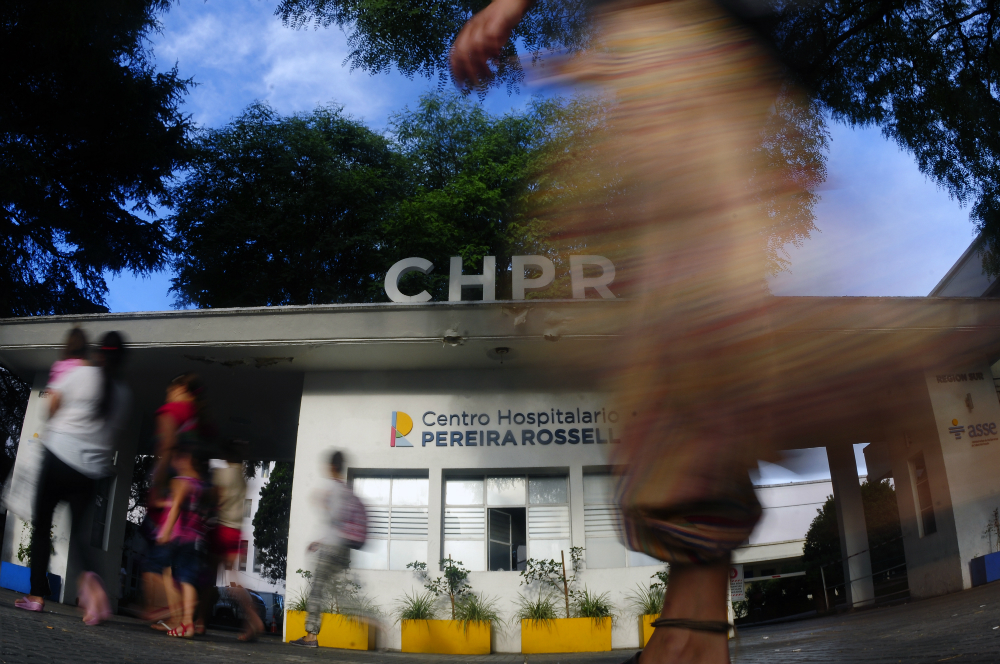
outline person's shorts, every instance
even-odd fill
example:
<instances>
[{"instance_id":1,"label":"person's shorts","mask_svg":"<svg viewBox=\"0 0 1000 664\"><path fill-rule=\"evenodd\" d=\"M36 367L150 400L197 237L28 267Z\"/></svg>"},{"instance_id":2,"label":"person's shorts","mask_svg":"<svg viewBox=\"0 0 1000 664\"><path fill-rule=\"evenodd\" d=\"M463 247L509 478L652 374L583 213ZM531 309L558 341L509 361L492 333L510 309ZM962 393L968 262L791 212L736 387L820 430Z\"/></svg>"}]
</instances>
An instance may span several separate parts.
<instances>
[{"instance_id":1,"label":"person's shorts","mask_svg":"<svg viewBox=\"0 0 1000 664\"><path fill-rule=\"evenodd\" d=\"M175 582L188 584L198 587L201 580L201 575L204 564L204 554L196 548L196 543L183 543L174 545L170 563L172 577Z\"/></svg>"},{"instance_id":2,"label":"person's shorts","mask_svg":"<svg viewBox=\"0 0 1000 664\"><path fill-rule=\"evenodd\" d=\"M212 541L212 553L220 559L225 560L238 555L240 550L241 530L221 525L218 525L214 531Z\"/></svg>"},{"instance_id":3,"label":"person's shorts","mask_svg":"<svg viewBox=\"0 0 1000 664\"><path fill-rule=\"evenodd\" d=\"M170 543L164 544L157 544L153 543L147 551L142 567L142 571L157 574L161 574L164 569L171 566L171 559L173 551L173 547Z\"/></svg>"}]
</instances>

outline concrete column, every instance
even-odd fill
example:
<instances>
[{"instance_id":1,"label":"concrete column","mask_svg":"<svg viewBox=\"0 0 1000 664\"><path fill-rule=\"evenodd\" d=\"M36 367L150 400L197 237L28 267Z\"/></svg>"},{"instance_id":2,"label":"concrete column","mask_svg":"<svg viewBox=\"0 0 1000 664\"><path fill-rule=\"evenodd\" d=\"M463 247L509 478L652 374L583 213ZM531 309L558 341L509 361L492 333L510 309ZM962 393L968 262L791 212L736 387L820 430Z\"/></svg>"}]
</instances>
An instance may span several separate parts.
<instances>
[{"instance_id":1,"label":"concrete column","mask_svg":"<svg viewBox=\"0 0 1000 664\"><path fill-rule=\"evenodd\" d=\"M569 477L569 493L571 528L572 547L585 547L584 510L583 481L583 469L581 465L570 466Z\"/></svg>"},{"instance_id":2,"label":"concrete column","mask_svg":"<svg viewBox=\"0 0 1000 664\"><path fill-rule=\"evenodd\" d=\"M428 516L428 569L431 573L438 569L438 563L441 558L443 534L443 486L442 471L441 467L431 467L429 471Z\"/></svg>"},{"instance_id":3,"label":"concrete column","mask_svg":"<svg viewBox=\"0 0 1000 664\"><path fill-rule=\"evenodd\" d=\"M874 594L869 546L856 461L852 444L828 445L827 451L834 493L847 592L847 604L852 607L873 605Z\"/></svg>"}]
</instances>

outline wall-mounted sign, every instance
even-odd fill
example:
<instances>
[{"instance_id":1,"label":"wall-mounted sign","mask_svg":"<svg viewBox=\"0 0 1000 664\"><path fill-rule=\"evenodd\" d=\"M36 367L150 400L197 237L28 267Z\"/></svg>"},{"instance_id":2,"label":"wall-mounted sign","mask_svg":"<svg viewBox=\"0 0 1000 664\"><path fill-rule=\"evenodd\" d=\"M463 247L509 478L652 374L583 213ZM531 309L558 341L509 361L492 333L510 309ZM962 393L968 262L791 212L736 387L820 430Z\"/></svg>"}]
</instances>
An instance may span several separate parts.
<instances>
[{"instance_id":1,"label":"wall-mounted sign","mask_svg":"<svg viewBox=\"0 0 1000 664\"><path fill-rule=\"evenodd\" d=\"M615 428L620 418L616 411L606 409L582 410L578 407L563 409L553 407L535 412L515 412L510 409L497 411L496 417L484 412L439 412L429 409L415 419L401 411L392 411L390 447L415 447L406 437L412 432L414 441L419 438L421 447L519 447L560 445L616 444L621 441L615 437Z\"/></svg>"},{"instance_id":2,"label":"wall-mounted sign","mask_svg":"<svg viewBox=\"0 0 1000 664\"><path fill-rule=\"evenodd\" d=\"M570 259L571 290L573 299L585 299L588 289L593 289L605 299L616 299L608 287L615 279L615 266L608 258L592 255L572 255ZM549 258L542 256L513 256L512 261L512 300L525 300L525 290L545 288L555 280L555 266ZM482 288L482 301L496 301L496 260L494 256L484 256L482 274L463 274L462 257L450 257L449 292L449 301L462 301L462 287ZM406 295L399 290L399 280L411 271L429 275L435 267L430 261L419 257L410 257L397 262L387 272L385 280L385 292L391 301L403 303L418 303L430 301L431 295L425 290L413 295ZM584 266L600 267L601 275L584 277ZM528 267L538 269L541 273L538 277L528 278L525 273Z\"/></svg>"}]
</instances>

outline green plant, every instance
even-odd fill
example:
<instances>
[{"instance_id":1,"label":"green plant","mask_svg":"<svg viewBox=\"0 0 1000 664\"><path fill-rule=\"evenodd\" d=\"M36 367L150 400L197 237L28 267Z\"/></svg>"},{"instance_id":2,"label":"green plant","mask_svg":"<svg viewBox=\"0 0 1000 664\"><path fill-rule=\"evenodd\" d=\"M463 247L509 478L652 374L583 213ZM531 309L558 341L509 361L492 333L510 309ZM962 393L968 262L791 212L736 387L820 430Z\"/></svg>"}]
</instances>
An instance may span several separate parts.
<instances>
[{"instance_id":1,"label":"green plant","mask_svg":"<svg viewBox=\"0 0 1000 664\"><path fill-rule=\"evenodd\" d=\"M734 618L739 619L746 617L749 613L749 604L748 600L740 600L732 603Z\"/></svg>"},{"instance_id":2,"label":"green plant","mask_svg":"<svg viewBox=\"0 0 1000 664\"><path fill-rule=\"evenodd\" d=\"M664 591L661 583L651 583L646 585L637 584L637 589L631 592L626 596L629 604L633 610L633 614L637 616L650 615L659 615L662 613L664 601Z\"/></svg>"},{"instance_id":3,"label":"green plant","mask_svg":"<svg viewBox=\"0 0 1000 664\"><path fill-rule=\"evenodd\" d=\"M505 624L501 617L497 606L498 598L489 598L482 594L469 593L457 603L454 619L460 621L467 632L471 624L491 624L497 627L500 632L504 631Z\"/></svg>"},{"instance_id":4,"label":"green plant","mask_svg":"<svg viewBox=\"0 0 1000 664\"><path fill-rule=\"evenodd\" d=\"M519 593L518 598L518 609L514 616L518 620L526 620L530 621L534 624L543 623L543 624L558 618L554 597L550 594L544 595L540 594L537 599L531 599Z\"/></svg>"},{"instance_id":5,"label":"green plant","mask_svg":"<svg viewBox=\"0 0 1000 664\"><path fill-rule=\"evenodd\" d=\"M287 610L292 611L308 611L308 599L311 593L312 583L311 579L312 575L310 571L300 569L296 569L296 573L306 580L306 584L304 588L298 591L287 605Z\"/></svg>"},{"instance_id":6,"label":"green plant","mask_svg":"<svg viewBox=\"0 0 1000 664\"><path fill-rule=\"evenodd\" d=\"M562 562L551 560L529 559L526 563L525 569L520 572L521 580L521 585L530 586L537 583L539 588L539 598L548 591L563 595L565 613L565 617L570 617L570 597L573 591L577 578L582 570L584 547L572 547L569 552L573 571L572 575L567 575L564 555Z\"/></svg>"},{"instance_id":7,"label":"green plant","mask_svg":"<svg viewBox=\"0 0 1000 664\"><path fill-rule=\"evenodd\" d=\"M456 604L471 588L467 581L469 572L462 565L462 561L454 561L450 558L439 560L444 575L432 580L428 580L426 563L414 562L407 564L407 569L413 569L419 578L426 581L424 587L435 597L446 596L450 599L452 620L456 620Z\"/></svg>"},{"instance_id":8,"label":"green plant","mask_svg":"<svg viewBox=\"0 0 1000 664\"><path fill-rule=\"evenodd\" d=\"M649 585L652 588L658 588L665 591L669 583L669 567L665 567L665 568L654 573L650 578L655 579L657 580Z\"/></svg>"},{"instance_id":9,"label":"green plant","mask_svg":"<svg viewBox=\"0 0 1000 664\"><path fill-rule=\"evenodd\" d=\"M31 567L32 555L32 550L31 541L34 535L34 525L27 523L22 532L22 538L18 545L17 558L24 566ZM49 533L50 547L50 553L55 555L54 538L54 524L50 529Z\"/></svg>"},{"instance_id":10,"label":"green plant","mask_svg":"<svg viewBox=\"0 0 1000 664\"><path fill-rule=\"evenodd\" d=\"M432 592L418 593L414 592L413 595L406 594L398 603L397 608L395 612L399 621L406 620L431 620L437 618L437 598Z\"/></svg>"},{"instance_id":11,"label":"green plant","mask_svg":"<svg viewBox=\"0 0 1000 664\"><path fill-rule=\"evenodd\" d=\"M617 621L617 610L611 602L608 592L598 594L585 589L572 592L572 606L575 617L584 618L592 618L601 620L610 619L614 625Z\"/></svg>"}]
</instances>

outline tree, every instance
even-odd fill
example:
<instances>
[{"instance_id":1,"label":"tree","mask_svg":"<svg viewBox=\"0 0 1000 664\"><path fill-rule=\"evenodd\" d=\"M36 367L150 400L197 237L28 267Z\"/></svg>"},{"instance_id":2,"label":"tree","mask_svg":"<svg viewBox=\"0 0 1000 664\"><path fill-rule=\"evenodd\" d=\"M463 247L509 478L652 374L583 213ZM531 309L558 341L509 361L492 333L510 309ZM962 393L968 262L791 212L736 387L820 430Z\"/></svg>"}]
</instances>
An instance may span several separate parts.
<instances>
[{"instance_id":1,"label":"tree","mask_svg":"<svg viewBox=\"0 0 1000 664\"><path fill-rule=\"evenodd\" d=\"M261 575L274 582L283 581L286 577L288 539L293 475L293 464L289 462L276 462L268 482L261 488L259 505L252 522L255 547L255 562L260 563Z\"/></svg>"},{"instance_id":2,"label":"tree","mask_svg":"<svg viewBox=\"0 0 1000 664\"><path fill-rule=\"evenodd\" d=\"M0 484L5 482L13 466L16 456L30 391L30 385L4 366L0 365L0 438L3 444L0 454Z\"/></svg>"},{"instance_id":3,"label":"tree","mask_svg":"<svg viewBox=\"0 0 1000 664\"><path fill-rule=\"evenodd\" d=\"M170 221L175 232L173 290L179 303L206 307L224 307L369 301L379 267L380 225L392 203L399 199L405 179L403 161L393 150L388 140L343 114L339 107L320 107L311 113L282 117L266 104L254 103L227 127L201 132L196 138L190 174L173 192L177 208Z\"/></svg>"},{"instance_id":4,"label":"tree","mask_svg":"<svg viewBox=\"0 0 1000 664\"><path fill-rule=\"evenodd\" d=\"M471 16L489 4L489 0L471 0L452 2L445 0L408 0L388 4L375 0L282 0L276 11L286 25L298 28L310 25L326 27L334 25L346 31L350 50L345 62L371 73L387 71L394 66L406 76L438 77L443 84L448 78L448 54L457 33ZM524 75L519 54L530 53L534 62L543 51L564 50L573 54L591 41L591 26L585 10L588 3L582 0L538 0L515 31L511 39L493 66L494 82L513 90L523 81Z\"/></svg>"},{"instance_id":5,"label":"tree","mask_svg":"<svg viewBox=\"0 0 1000 664\"><path fill-rule=\"evenodd\" d=\"M165 250L163 225L152 218L155 204L166 202L166 180L185 160L189 121L178 109L189 82L179 78L176 69L161 73L154 71L147 38L158 28L157 15L169 9L169 0L95 0L91 2L10 0L0 10L0 58L6 64L0 90L0 317L104 311L105 271L146 273L163 265Z\"/></svg>"},{"instance_id":6,"label":"tree","mask_svg":"<svg viewBox=\"0 0 1000 664\"><path fill-rule=\"evenodd\" d=\"M189 176L173 190L177 212L169 219L176 234L173 246L176 275L172 288L179 302L208 307L386 301L383 285L386 270L399 259L416 255L432 260L437 269L429 275L413 273L402 280L403 291L427 290L446 301L449 257L462 255L468 272L480 269L483 255L497 256L499 272L509 271L512 253L552 253L544 223L525 214L525 198L539 183L548 148L567 122L556 122L565 107L559 101L533 102L525 111L495 117L457 94L433 93L423 96L417 108L393 115L387 137L377 134L335 108L317 108L313 113L282 117L264 104L254 104L229 126L201 133L196 139L195 156ZM498 297L509 297L509 280L500 277Z\"/></svg>"},{"instance_id":7,"label":"tree","mask_svg":"<svg viewBox=\"0 0 1000 664\"><path fill-rule=\"evenodd\" d=\"M861 486L863 508L865 517L872 570L877 573L905 561L902 542L902 534L895 491L889 480L873 483L866 480ZM820 569L822 565L827 587L845 582L843 564L834 564L842 559L838 522L834 498L830 495L810 525L804 545L803 556L809 586L816 589L817 597L821 597L823 593ZM876 581L888 581L905 574L905 570L896 574L876 575ZM835 604L831 590L830 601Z\"/></svg>"},{"instance_id":8,"label":"tree","mask_svg":"<svg viewBox=\"0 0 1000 664\"><path fill-rule=\"evenodd\" d=\"M970 203L973 220L985 239L984 266L995 276L1000 270L1000 111L998 32L1000 28L1000 7L986 0L942 0L934 3L911 0L824 0L812 3L773 0L777 16L762 29L792 69L792 74L838 119L855 126L880 126L884 135L915 155L919 170L965 205Z\"/></svg>"}]
</instances>

